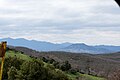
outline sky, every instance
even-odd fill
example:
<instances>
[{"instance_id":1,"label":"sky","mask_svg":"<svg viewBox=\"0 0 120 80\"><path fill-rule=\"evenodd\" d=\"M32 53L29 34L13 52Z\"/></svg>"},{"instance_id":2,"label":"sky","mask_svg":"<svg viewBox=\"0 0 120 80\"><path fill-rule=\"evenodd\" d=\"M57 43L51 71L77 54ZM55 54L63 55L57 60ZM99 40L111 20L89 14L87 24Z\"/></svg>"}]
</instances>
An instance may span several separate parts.
<instances>
[{"instance_id":1,"label":"sky","mask_svg":"<svg viewBox=\"0 0 120 80\"><path fill-rule=\"evenodd\" d=\"M0 38L8 38L6 37L15 38L23 38L31 40L46 41L56 43L70 42L75 43L84 43L92 45L103 45L101 44L108 45L120 45L120 9L118 5L113 1L115 0L0 0Z\"/></svg>"}]
</instances>

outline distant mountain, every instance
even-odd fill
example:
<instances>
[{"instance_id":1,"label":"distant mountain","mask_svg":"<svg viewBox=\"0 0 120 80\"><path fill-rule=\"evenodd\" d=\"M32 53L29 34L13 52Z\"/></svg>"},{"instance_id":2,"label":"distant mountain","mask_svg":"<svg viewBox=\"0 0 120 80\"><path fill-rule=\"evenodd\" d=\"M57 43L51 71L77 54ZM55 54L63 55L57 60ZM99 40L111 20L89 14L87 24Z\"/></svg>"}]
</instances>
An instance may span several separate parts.
<instances>
[{"instance_id":1,"label":"distant mountain","mask_svg":"<svg viewBox=\"0 0 120 80\"><path fill-rule=\"evenodd\" d=\"M31 40L27 40L23 38L14 39L10 38L3 38L5 39L0 39L0 41L7 41L8 43L8 45L16 46L20 46L29 48L40 51L55 51L59 49L60 48L66 47L72 44L68 43L56 44L53 43L41 41Z\"/></svg>"},{"instance_id":2,"label":"distant mountain","mask_svg":"<svg viewBox=\"0 0 120 80\"><path fill-rule=\"evenodd\" d=\"M94 46L89 46L83 43L79 44L73 44L61 50L69 52L83 53L110 53L111 51L107 49L102 48L98 48Z\"/></svg>"},{"instance_id":3,"label":"distant mountain","mask_svg":"<svg viewBox=\"0 0 120 80\"><path fill-rule=\"evenodd\" d=\"M8 43L8 45L25 47L35 50L40 51L64 51L69 52L84 53L94 53L92 54L98 53L96 54L101 53L108 53L119 52L120 50L120 46L109 46L105 45L91 46L87 45L83 43L75 43L77 44L69 43L65 43L57 44L43 41L29 40L27 40L23 38L14 39L10 38L3 38L5 39L0 39L0 41L7 41Z\"/></svg>"},{"instance_id":4,"label":"distant mountain","mask_svg":"<svg viewBox=\"0 0 120 80\"><path fill-rule=\"evenodd\" d=\"M120 46L113 46L103 45L94 46L97 48L102 48L110 50L114 52L115 50L115 52L119 52L120 50Z\"/></svg>"}]
</instances>

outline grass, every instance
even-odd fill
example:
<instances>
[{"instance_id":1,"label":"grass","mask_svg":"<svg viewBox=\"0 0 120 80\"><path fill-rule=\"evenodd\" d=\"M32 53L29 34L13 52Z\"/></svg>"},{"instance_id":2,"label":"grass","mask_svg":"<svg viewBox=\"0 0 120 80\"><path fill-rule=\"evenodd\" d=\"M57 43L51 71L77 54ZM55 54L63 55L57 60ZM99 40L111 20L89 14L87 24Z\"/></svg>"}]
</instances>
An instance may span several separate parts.
<instances>
[{"instance_id":1,"label":"grass","mask_svg":"<svg viewBox=\"0 0 120 80\"><path fill-rule=\"evenodd\" d=\"M66 73L69 78L73 80L77 79L75 78L80 76L79 73L74 74L68 73Z\"/></svg>"},{"instance_id":2,"label":"grass","mask_svg":"<svg viewBox=\"0 0 120 80\"><path fill-rule=\"evenodd\" d=\"M106 80L103 78L98 77L85 74L80 74L80 76L81 76L88 80Z\"/></svg>"},{"instance_id":3,"label":"grass","mask_svg":"<svg viewBox=\"0 0 120 80\"><path fill-rule=\"evenodd\" d=\"M98 77L85 74L77 73L76 74L66 73L70 79L71 77L72 80L76 80L78 78L81 80L106 80L106 79Z\"/></svg>"},{"instance_id":4,"label":"grass","mask_svg":"<svg viewBox=\"0 0 120 80\"><path fill-rule=\"evenodd\" d=\"M24 60L28 60L28 61L32 59L28 56L23 54L20 53L22 52L17 52L10 50L6 52L5 56L6 58L9 57L15 57L15 56L19 58Z\"/></svg>"}]
</instances>

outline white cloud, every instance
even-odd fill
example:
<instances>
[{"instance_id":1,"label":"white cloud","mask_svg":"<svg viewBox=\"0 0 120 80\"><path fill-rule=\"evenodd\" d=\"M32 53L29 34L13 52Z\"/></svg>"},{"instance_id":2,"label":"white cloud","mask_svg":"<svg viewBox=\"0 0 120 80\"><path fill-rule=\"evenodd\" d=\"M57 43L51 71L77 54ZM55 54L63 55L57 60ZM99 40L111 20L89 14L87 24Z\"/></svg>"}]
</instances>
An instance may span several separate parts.
<instances>
[{"instance_id":1,"label":"white cloud","mask_svg":"<svg viewBox=\"0 0 120 80\"><path fill-rule=\"evenodd\" d=\"M109 44L120 45L120 40L119 36L120 32L120 10L118 6L114 1L115 0L50 0L4 0L0 0L0 29L0 37L11 37L15 38L20 37L31 39L42 40L53 42L84 42L90 44Z\"/></svg>"}]
</instances>

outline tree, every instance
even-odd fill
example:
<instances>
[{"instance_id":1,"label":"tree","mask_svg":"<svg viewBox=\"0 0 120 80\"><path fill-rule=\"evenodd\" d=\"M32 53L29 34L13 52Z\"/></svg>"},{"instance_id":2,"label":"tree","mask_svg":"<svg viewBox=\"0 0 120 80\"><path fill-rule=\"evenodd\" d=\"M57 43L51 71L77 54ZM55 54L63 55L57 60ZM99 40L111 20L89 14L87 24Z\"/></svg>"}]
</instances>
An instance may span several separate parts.
<instances>
[{"instance_id":1,"label":"tree","mask_svg":"<svg viewBox=\"0 0 120 80\"><path fill-rule=\"evenodd\" d=\"M53 65L51 64L45 64L44 66L43 62L42 62L39 60L36 59L32 61L26 61L21 65L20 69L17 73L17 77L16 75L17 79L18 80L69 80L69 78L62 72L57 70L57 72L55 69Z\"/></svg>"},{"instance_id":2,"label":"tree","mask_svg":"<svg viewBox=\"0 0 120 80\"><path fill-rule=\"evenodd\" d=\"M17 77L15 77L17 73L17 69L16 68L12 66L9 70L8 73L8 80L13 80Z\"/></svg>"},{"instance_id":3,"label":"tree","mask_svg":"<svg viewBox=\"0 0 120 80\"><path fill-rule=\"evenodd\" d=\"M65 61L61 66L61 70L65 71L69 71L67 70L71 69L71 64L67 61Z\"/></svg>"},{"instance_id":4,"label":"tree","mask_svg":"<svg viewBox=\"0 0 120 80\"><path fill-rule=\"evenodd\" d=\"M26 79L24 80L42 80L46 78L48 76L45 75L46 71L47 70L43 67L43 63L42 62L37 60L32 60L34 61L25 61L21 66L19 71L18 72L17 78L22 80Z\"/></svg>"},{"instance_id":5,"label":"tree","mask_svg":"<svg viewBox=\"0 0 120 80\"><path fill-rule=\"evenodd\" d=\"M17 56L13 57L9 57L5 59L5 61L3 71L3 79L8 79L8 73L7 73L12 66L19 70L20 68L21 63L22 64L24 60L21 59L16 57Z\"/></svg>"},{"instance_id":6,"label":"tree","mask_svg":"<svg viewBox=\"0 0 120 80\"><path fill-rule=\"evenodd\" d=\"M75 69L70 69L69 72L75 75L77 72L77 70Z\"/></svg>"},{"instance_id":7,"label":"tree","mask_svg":"<svg viewBox=\"0 0 120 80\"><path fill-rule=\"evenodd\" d=\"M49 60L44 57L42 57L42 60L47 63L48 61Z\"/></svg>"},{"instance_id":8,"label":"tree","mask_svg":"<svg viewBox=\"0 0 120 80\"><path fill-rule=\"evenodd\" d=\"M55 68L59 69L60 67L60 63L59 62L55 62L52 64L56 67Z\"/></svg>"}]
</instances>

